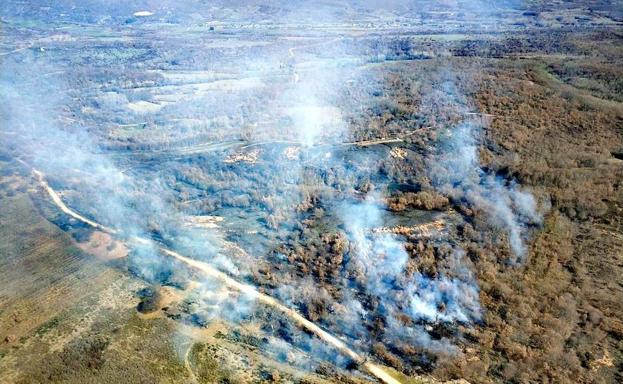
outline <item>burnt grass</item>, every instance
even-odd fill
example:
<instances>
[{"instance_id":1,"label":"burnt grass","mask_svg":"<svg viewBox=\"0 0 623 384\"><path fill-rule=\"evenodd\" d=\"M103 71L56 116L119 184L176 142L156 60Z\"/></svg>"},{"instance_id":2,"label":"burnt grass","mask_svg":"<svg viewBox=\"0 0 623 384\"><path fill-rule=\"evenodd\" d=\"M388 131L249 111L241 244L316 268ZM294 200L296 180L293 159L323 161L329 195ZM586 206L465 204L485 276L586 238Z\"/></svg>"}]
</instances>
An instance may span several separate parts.
<instances>
[{"instance_id":1,"label":"burnt grass","mask_svg":"<svg viewBox=\"0 0 623 384\"><path fill-rule=\"evenodd\" d=\"M541 59L490 59L460 57L449 60L456 70L460 88L476 100L478 110L495 116L485 129L480 156L484 169L508 180L517 180L549 206L543 225L532 228L529 254L520 266L505 262L510 253L503 233L487 224L462 201L449 201L461 218L449 235L450 241L465 248L478 280L484 317L480 324L432 324L432 339L450 338L458 344L462 355L449 356L395 343L384 343L384 318L377 313L376 299L362 292L356 296L370 313L365 322L370 338L368 348L376 358L406 373L428 372L439 378L464 378L473 382L615 382L622 379L623 287L618 282L623 271L620 256L622 251L621 228L623 167L618 156L623 141L623 111L599 100L603 95L620 94L615 83L604 82L604 87L594 99L586 97L586 88L559 88L543 70ZM317 173L310 169L310 174L324 181L325 189L310 190L310 207L293 216L293 224L267 217L257 219L268 238L279 239L283 246L259 248L268 255L254 273L253 282L270 290L290 281L309 276L328 294L295 303L306 316L330 329L339 329L331 316L331 303L345 288L358 290L355 280L345 285L342 278L350 257L335 219L318 212L340 196L338 176L339 168ZM390 199L407 191L413 193L429 189L421 160L436 137L425 133L411 136L402 146L412 154L401 162L388 161L380 155L375 176L351 181L363 190L371 185L400 185L402 190L389 189ZM424 77L431 87L439 80L427 64L407 62L379 75L379 83L387 82L394 105L360 119L379 120L380 132L368 135L382 137L416 114L400 95L414 92L395 85L408 84L411 76ZM412 252L409 266L433 276L443 272L444 246L438 239L405 239ZM198 211L227 213L228 207L254 210L255 199L251 193L246 201L228 201L225 193L221 199L205 199ZM240 166L235 175L259 181L273 172L263 172L261 163L254 167ZM610 51L594 58L599 66L580 61L576 66L588 65L591 71L610 71L613 64ZM595 47L595 35L565 35L566 50L587 40ZM428 122L424 116L419 126L443 128L447 121ZM232 182L233 195L241 196L239 179ZM421 248L431 253L431 259L423 258ZM390 151L390 146L381 146L374 151ZM192 179L184 179L184 184L193 189ZM613 35L605 34L605 40L612 43ZM621 54L621 39L614 39ZM356 131L363 138L369 137L365 131ZM273 184L269 180L265 185L267 192ZM474 60L482 70L474 71ZM557 59L547 57L543 60L549 63Z\"/></svg>"},{"instance_id":2,"label":"burnt grass","mask_svg":"<svg viewBox=\"0 0 623 384\"><path fill-rule=\"evenodd\" d=\"M623 60L623 39L617 27L548 28L542 25L516 33L481 35L455 40L422 39L415 35L354 42L354 51L369 53L365 75L355 78L340 94L330 95L343 110L351 141L401 136L401 143L346 147L332 143L300 151L297 167L279 158L288 144L260 144L257 161L225 163L223 159L255 141L247 137L231 138L225 128L214 135L241 142L230 147L203 153L180 154L170 150L214 139L209 132L162 142L147 136L144 141L110 136L95 128L107 122L103 113L89 117L89 130L102 141L99 149L138 180L164 180L168 201L182 214L223 216L224 238L241 246L253 259L233 259L242 272L240 279L278 297L280 286L294 286L300 291L290 304L308 318L356 345L359 350L406 374L427 373L441 379L465 379L473 383L506 382L606 383L623 381L623 237L623 113L620 65ZM446 222L445 232L429 237L403 233L397 236L404 244L409 258L401 278L388 282L393 294L402 292L415 272L431 278L456 274L450 265L453 247L465 249L465 260L479 287L483 318L473 323L414 320L401 313L401 326L424 329L432 341L450 340L457 353L427 349L391 335L383 299L367 291L363 274L354 265L355 256L336 208L344 203L360 202L376 190L383 193L392 225L417 225L439 218ZM427 170L428 161L437 155L445 134L459 123L475 119L464 116L467 110L487 114L476 119L482 130L478 155L483 172L530 190L546 213L542 224L528 227L528 251L521 263L513 263L506 231L492 224L466 200L436 191ZM107 81L107 91L121 88L120 83L166 85L164 79L132 67L137 63L158 64L158 68L171 69L201 61L202 57L182 57L159 64L160 56L174 57L163 45L147 43L115 46L112 52L131 51L121 58L82 63ZM134 248L127 259L112 265L154 286L137 292L139 312L150 313L160 309L159 284L184 288L192 274L163 256ZM62 382L73 369L79 378L88 377L106 365L107 336L86 334L55 355L50 370L33 376ZM216 254L180 241L191 234L174 220L144 211L145 216L129 219L150 221L144 232L157 242L207 262ZM263 330L306 352L312 352L311 335L294 328L285 317L257 308L241 317L259 322ZM218 346L195 344L189 358L203 381L227 378L214 357ZM238 102L249 106L246 117L253 121L258 106L270 101L281 85L277 83L263 95L231 96L218 113L237 113ZM347 296L356 298L365 310L359 330L344 327L337 304ZM85 69L70 83L75 97L68 108L77 116L84 106L101 108L80 91L93 86ZM189 301L164 311L171 320L203 327L210 322L201 314L192 312ZM234 331L216 337L254 349L267 349L267 339ZM79 241L88 238L90 230L58 214L49 220ZM439 90L450 81L467 101L448 106ZM73 197L72 206L90 216L87 198ZM320 362L313 367L324 376L338 375ZM206 61L230 59L236 54L225 50ZM18 155L3 147L2 162ZM524 14L528 19L538 16L538 9ZM395 149L404 150L404 157L391 156ZM45 323L37 332L45 332L53 323ZM160 121L149 121L144 126L153 128ZM15 201L6 191L3 200Z\"/></svg>"}]
</instances>

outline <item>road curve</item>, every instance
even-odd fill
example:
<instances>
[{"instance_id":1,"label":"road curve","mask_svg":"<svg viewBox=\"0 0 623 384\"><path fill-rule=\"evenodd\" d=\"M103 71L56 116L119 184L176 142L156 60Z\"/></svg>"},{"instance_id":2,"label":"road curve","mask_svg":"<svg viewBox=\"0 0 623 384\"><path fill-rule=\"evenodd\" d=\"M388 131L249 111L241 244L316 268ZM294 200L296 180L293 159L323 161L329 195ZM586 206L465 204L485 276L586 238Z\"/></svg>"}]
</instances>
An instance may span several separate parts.
<instances>
[{"instance_id":1,"label":"road curve","mask_svg":"<svg viewBox=\"0 0 623 384\"><path fill-rule=\"evenodd\" d=\"M401 384L394 378L382 367L371 362L367 358L351 349L342 341L321 328L294 310L284 305L274 298L264 293L259 292L255 287L238 281L207 263L189 258L167 248L159 246L158 248L162 253L179 261L211 278L216 279L228 287L255 298L260 302L277 310L285 315L299 327L312 333L329 345L335 348L341 353L356 362L374 377L387 384ZM64 213L90 226L113 235L120 235L117 230L100 224L81 215L67 206L62 200L58 194L46 181L42 172L32 169L33 174L39 183L49 196L54 204ZM152 243L147 239L135 236L128 239L128 243L143 244Z\"/></svg>"}]
</instances>

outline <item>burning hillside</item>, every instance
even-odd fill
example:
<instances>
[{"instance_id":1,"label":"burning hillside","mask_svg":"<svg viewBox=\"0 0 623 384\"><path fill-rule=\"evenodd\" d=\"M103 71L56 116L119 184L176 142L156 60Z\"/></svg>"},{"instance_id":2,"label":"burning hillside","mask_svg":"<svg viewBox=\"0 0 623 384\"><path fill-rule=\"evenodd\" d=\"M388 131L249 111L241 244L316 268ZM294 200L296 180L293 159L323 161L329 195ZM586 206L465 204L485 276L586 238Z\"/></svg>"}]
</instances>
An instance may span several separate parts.
<instances>
[{"instance_id":1,"label":"burning hillside","mask_svg":"<svg viewBox=\"0 0 623 384\"><path fill-rule=\"evenodd\" d=\"M621 57L620 16L605 5L549 5L474 1L340 5L221 3L149 1L134 6L92 0L79 5L2 4L0 84L2 142L0 146L2 250L0 300L0 334L0 380L12 382L118 382L122 376L154 382L404 382L466 379L475 382L614 382L621 377L621 287L613 283L620 275L621 160L623 107L615 62Z\"/></svg>"}]
</instances>

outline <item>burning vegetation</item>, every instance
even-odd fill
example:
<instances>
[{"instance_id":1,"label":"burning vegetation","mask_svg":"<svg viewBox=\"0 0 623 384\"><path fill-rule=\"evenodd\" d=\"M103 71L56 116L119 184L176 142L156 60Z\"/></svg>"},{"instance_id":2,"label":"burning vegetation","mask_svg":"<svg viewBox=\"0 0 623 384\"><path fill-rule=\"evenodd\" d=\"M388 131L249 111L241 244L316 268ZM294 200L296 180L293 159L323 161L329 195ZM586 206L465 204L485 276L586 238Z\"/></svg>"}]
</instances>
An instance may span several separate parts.
<instances>
[{"instance_id":1,"label":"burning vegetation","mask_svg":"<svg viewBox=\"0 0 623 384\"><path fill-rule=\"evenodd\" d=\"M419 10L402 3L386 10L366 3L348 17L336 7L217 5L209 12L193 1L133 9L92 9L93 1L72 10L63 25L66 35L51 36L51 15L66 14L63 4L48 7L49 16L30 6L2 5L1 128L1 248L0 325L0 379L16 382L116 382L123 374L153 382L408 382L412 380L467 380L471 382L615 382L622 379L623 295L621 257L623 110L616 63L623 59L620 16L606 6L519 4L504 1L491 8L481 1L424 2Z\"/></svg>"}]
</instances>

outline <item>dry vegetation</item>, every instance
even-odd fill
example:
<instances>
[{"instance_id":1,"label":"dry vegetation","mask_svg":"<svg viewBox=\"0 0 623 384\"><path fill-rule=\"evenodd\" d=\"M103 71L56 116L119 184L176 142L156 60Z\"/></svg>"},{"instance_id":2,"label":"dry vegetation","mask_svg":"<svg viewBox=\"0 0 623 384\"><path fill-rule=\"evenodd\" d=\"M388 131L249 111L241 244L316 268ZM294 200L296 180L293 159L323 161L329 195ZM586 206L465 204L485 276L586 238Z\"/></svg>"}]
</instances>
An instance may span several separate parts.
<instances>
[{"instance_id":1,"label":"dry vegetation","mask_svg":"<svg viewBox=\"0 0 623 384\"><path fill-rule=\"evenodd\" d=\"M457 374L478 380L478 369L486 369L490 375L503 381L576 382L620 382L623 365L622 318L623 287L618 277L622 272L623 241L621 234L623 164L611 154L623 147L623 105L589 103L579 95L550 87L550 81L538 62L528 61L516 64L498 64L482 78L477 100L482 111L496 115L487 134L487 141L499 146L483 149L482 157L493 170L516 178L550 200L551 208L541 232L537 235L525 266L518 268L500 268L491 250L478 251L474 256L482 291L481 297L487 308L485 327L469 334L478 344L477 360L456 364ZM613 83L608 91L620 94ZM466 371L476 369L471 375Z\"/></svg>"},{"instance_id":2,"label":"dry vegetation","mask_svg":"<svg viewBox=\"0 0 623 384\"><path fill-rule=\"evenodd\" d=\"M623 381L623 139L622 36L616 28L548 29L549 17L530 10L531 26L514 35L387 36L387 41L353 39L353 49L370 55L356 70L339 72L346 84L325 97L341 108L348 135L325 136L313 149L273 139L291 134L293 123L277 100L290 81L289 64L280 64L277 75L260 85L251 80L226 79L224 92L204 92L201 83L177 84L163 73L236 59L238 50L202 50L193 45L140 42L111 45L52 49L50 55L63 62L71 49L88 59L67 84L69 96L59 120L80 118L104 155L136 181L134 216L122 217L145 234L191 257L210 259L204 247L186 240L197 234L203 240L218 232L237 251L226 254L248 282L277 297L283 297L302 314L394 370L401 379L420 374L479 383L611 383ZM138 248L128 249L58 213L35 189L26 168L17 165L15 148L2 148L0 215L0 382L245 382L358 383L368 381L332 350L319 350L316 340L292 326L284 317L260 307L238 312L244 297L195 282L200 278L169 259ZM516 182L534 194L545 216L542 224L529 226L529 252L519 263L513 263L508 233L458 192L460 185L441 192L431 178L449 177L450 171L432 165L456 127L467 120L482 128L478 143L481 170L509 183ZM457 349L429 349L391 331L384 300L402 296L416 274L432 279L457 276L456 263L475 275L484 318L474 323L413 320L399 304L397 318L400 329L421 328L434 341L448 340ZM385 298L368 292L368 272L357 260L357 245L349 239L339 204L359 202L379 191L391 222L369 230L369 239L392 233L403 242L409 259ZM72 207L90 217L98 217L94 197L99 186L84 185L82 178L50 180ZM152 209L150 194L160 194L176 215ZM321 43L297 55L331 56ZM357 314L346 303L350 297L362 304ZM367 145L337 145L339 141L366 141ZM267 53L258 46L245 53L260 56ZM144 105L158 105L157 111L136 110ZM285 341L289 349L278 349L275 340ZM456 247L465 250L458 262L454 254ZM219 316L235 324L217 324ZM184 102L166 104L177 97Z\"/></svg>"},{"instance_id":3,"label":"dry vegetation","mask_svg":"<svg viewBox=\"0 0 623 384\"><path fill-rule=\"evenodd\" d=\"M486 314L482 324L472 329L464 328L463 357L440 360L430 368L440 378L465 378L474 382L617 382L623 379L622 307L623 287L620 283L623 263L622 215L623 209L623 163L620 158L623 141L623 105L615 101L621 96L615 64L623 54L620 36L608 34L566 36L570 46L590 46L593 58L569 62L547 56L522 60L453 60L450 65L456 73L462 91L476 101L474 107L486 114L488 126L480 151L481 161L485 168L507 179L515 179L532 191L549 209L542 229L536 232L528 258L522 265L510 266L504 263L504 251L495 239L500 234L479 219L479 214L461 207L462 202L450 201L468 220L459 229L459 236L477 273ZM448 204L444 199L420 193L399 193L389 200L389 209L401 211L408 206L427 209L438 209ZM428 259L422 245L413 244L416 268L433 274L442 258L433 245ZM407 353L393 354L380 344L375 344L373 352L390 365L400 368ZM401 78L418 67L409 64L388 74L390 84L398 84L393 78ZM600 83L599 88L582 86L572 79L581 73ZM434 135L412 138L416 148L423 148ZM425 126L452 123L452 115L428 122ZM405 102L399 116L417 114ZM403 88L392 86L399 93L411 94L407 79ZM397 115L394 111L381 121L385 126ZM401 180L402 168L389 173ZM442 82L434 73L429 81L433 84ZM551 72L560 77L562 69L568 78L558 79ZM426 187L426 180L416 179L419 185ZM444 103L433 100L433 107Z\"/></svg>"},{"instance_id":4,"label":"dry vegetation","mask_svg":"<svg viewBox=\"0 0 623 384\"><path fill-rule=\"evenodd\" d=\"M6 283L2 285L0 308L0 383L117 383L122 382L143 383L234 382L245 383L250 381L277 382L292 380L296 382L322 384L332 382L361 383L369 381L352 379L328 365L316 372L306 372L310 358L297 357L298 361L306 361L304 366L284 364L281 355L267 355L259 350L265 343L256 330L252 332L218 323L202 329L189 320L187 325L182 325L174 310L188 302L188 296L198 284L185 288L150 286L132 276L126 261L102 256L102 250L98 248L91 255L79 250L80 241L86 241L99 232L89 230L59 214L36 189L37 185L28 175L28 170L15 163L2 162L2 171L5 176L0 192L1 248L3 256L0 273ZM265 313L259 313L259 319L269 318ZM53 222L67 230L63 233Z\"/></svg>"}]
</instances>

